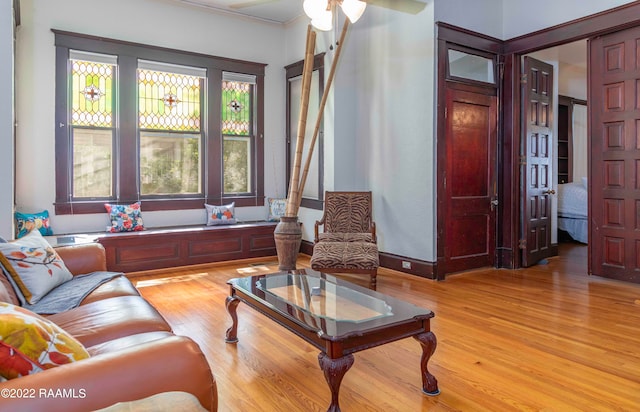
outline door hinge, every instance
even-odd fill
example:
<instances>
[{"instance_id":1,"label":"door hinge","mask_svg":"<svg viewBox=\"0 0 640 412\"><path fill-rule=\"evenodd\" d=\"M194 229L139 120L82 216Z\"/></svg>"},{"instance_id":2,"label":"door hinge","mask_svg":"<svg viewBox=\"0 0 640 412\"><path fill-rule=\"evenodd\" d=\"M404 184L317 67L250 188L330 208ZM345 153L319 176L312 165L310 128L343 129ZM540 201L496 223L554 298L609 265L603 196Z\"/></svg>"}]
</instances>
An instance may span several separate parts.
<instances>
[{"instance_id":1,"label":"door hinge","mask_svg":"<svg viewBox=\"0 0 640 412\"><path fill-rule=\"evenodd\" d=\"M526 73L521 75L521 81L520 79L521 84L527 84L527 75Z\"/></svg>"},{"instance_id":2,"label":"door hinge","mask_svg":"<svg viewBox=\"0 0 640 412\"><path fill-rule=\"evenodd\" d=\"M446 120L448 113L447 106L446 108L445 106L444 113L444 117Z\"/></svg>"},{"instance_id":3,"label":"door hinge","mask_svg":"<svg viewBox=\"0 0 640 412\"><path fill-rule=\"evenodd\" d=\"M520 239L518 245L519 249L523 250L527 248L527 240L525 239Z\"/></svg>"},{"instance_id":4,"label":"door hinge","mask_svg":"<svg viewBox=\"0 0 640 412\"><path fill-rule=\"evenodd\" d=\"M527 163L527 157L525 156L520 156L519 159L519 165L521 166L525 166Z\"/></svg>"}]
</instances>

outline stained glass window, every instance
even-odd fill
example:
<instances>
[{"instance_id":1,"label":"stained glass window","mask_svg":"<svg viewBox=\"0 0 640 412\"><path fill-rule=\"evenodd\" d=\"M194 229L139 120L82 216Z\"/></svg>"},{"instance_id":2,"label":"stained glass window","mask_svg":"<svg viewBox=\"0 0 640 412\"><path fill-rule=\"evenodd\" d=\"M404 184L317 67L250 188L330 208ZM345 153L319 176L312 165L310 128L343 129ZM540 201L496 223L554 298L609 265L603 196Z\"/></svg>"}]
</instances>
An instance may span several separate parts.
<instances>
[{"instance_id":1,"label":"stained glass window","mask_svg":"<svg viewBox=\"0 0 640 412\"><path fill-rule=\"evenodd\" d=\"M143 69L138 69L139 116L139 127L142 129L184 131L200 132L201 116L200 111L201 79L196 76Z\"/></svg>"},{"instance_id":2,"label":"stained glass window","mask_svg":"<svg viewBox=\"0 0 640 412\"><path fill-rule=\"evenodd\" d=\"M138 76L140 175L141 195L194 195L202 192L201 133L201 107L203 78L207 72L203 69L139 60Z\"/></svg>"},{"instance_id":3,"label":"stained glass window","mask_svg":"<svg viewBox=\"0 0 640 412\"><path fill-rule=\"evenodd\" d=\"M248 82L238 81L226 80L222 82L222 134L229 135L246 136L251 134L252 110L252 106L251 102L252 98L251 92L252 88L252 84Z\"/></svg>"},{"instance_id":4,"label":"stained glass window","mask_svg":"<svg viewBox=\"0 0 640 412\"><path fill-rule=\"evenodd\" d=\"M138 44L131 44L117 40L55 31L55 141L57 154L55 169L56 191L55 204L56 214L104 213L104 201L123 204L135 200L143 201L148 210L182 210L202 207L203 202L236 202L237 206L255 205L264 198L264 144L262 115L264 111L264 64L247 61L240 62L228 58ZM221 134L222 81L237 82L235 102L227 107L233 116L239 116L241 127L234 126ZM214 107L214 113L204 110Z\"/></svg>"},{"instance_id":5,"label":"stained glass window","mask_svg":"<svg viewBox=\"0 0 640 412\"><path fill-rule=\"evenodd\" d=\"M223 174L224 194L230 194L247 193L251 192L253 183L252 178L252 146L254 139L253 130L254 114L253 116L254 107L253 103L255 82L255 77L241 74L225 72L223 76L222 87L222 102L221 125L223 137Z\"/></svg>"},{"instance_id":6,"label":"stained glass window","mask_svg":"<svg viewBox=\"0 0 640 412\"><path fill-rule=\"evenodd\" d=\"M111 127L113 123L112 113L113 105L113 88L114 66L110 64L78 60L71 60L72 68L71 74L72 80L72 103L71 124L77 126Z\"/></svg>"},{"instance_id":7,"label":"stained glass window","mask_svg":"<svg viewBox=\"0 0 640 412\"><path fill-rule=\"evenodd\" d=\"M71 84L71 92L70 135L71 133L73 167L72 172L72 195L73 199L88 198L110 198L113 193L113 162L114 128L115 122L113 117L117 68L117 58L114 56L70 50L69 77Z\"/></svg>"}]
</instances>

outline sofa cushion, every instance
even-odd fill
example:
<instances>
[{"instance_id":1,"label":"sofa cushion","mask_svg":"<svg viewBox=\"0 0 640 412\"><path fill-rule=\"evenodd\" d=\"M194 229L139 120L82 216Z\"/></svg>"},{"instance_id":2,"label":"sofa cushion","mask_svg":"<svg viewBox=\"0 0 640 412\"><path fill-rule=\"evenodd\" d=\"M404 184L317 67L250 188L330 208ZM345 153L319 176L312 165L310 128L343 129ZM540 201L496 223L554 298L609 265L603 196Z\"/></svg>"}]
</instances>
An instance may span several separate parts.
<instances>
[{"instance_id":1,"label":"sofa cushion","mask_svg":"<svg viewBox=\"0 0 640 412\"><path fill-rule=\"evenodd\" d=\"M71 279L72 275L58 255L48 242L43 238L39 231L32 231L23 237L13 242L5 243L0 243L0 262L13 278L28 303L34 304L55 287Z\"/></svg>"},{"instance_id":2,"label":"sofa cushion","mask_svg":"<svg viewBox=\"0 0 640 412\"><path fill-rule=\"evenodd\" d=\"M173 332L161 331L155 332L147 332L123 337L95 345L87 348L87 350L91 356L95 356L101 354L120 351L134 346L143 344L168 337L173 336Z\"/></svg>"},{"instance_id":3,"label":"sofa cushion","mask_svg":"<svg viewBox=\"0 0 640 412\"><path fill-rule=\"evenodd\" d=\"M121 296L139 296L139 292L127 277L123 276L119 276L112 279L96 288L82 300L81 305L85 305L89 303L107 299L109 298Z\"/></svg>"},{"instance_id":4,"label":"sofa cushion","mask_svg":"<svg viewBox=\"0 0 640 412\"><path fill-rule=\"evenodd\" d=\"M90 353L74 338L54 323L30 311L8 303L0 302L0 374L7 379L11 379L32 374L61 365L88 358Z\"/></svg>"},{"instance_id":5,"label":"sofa cushion","mask_svg":"<svg viewBox=\"0 0 640 412\"><path fill-rule=\"evenodd\" d=\"M8 277L5 274L4 269L0 268L0 301L10 303L16 305L20 305L21 303L18 298L16 292L10 282Z\"/></svg>"},{"instance_id":6,"label":"sofa cushion","mask_svg":"<svg viewBox=\"0 0 640 412\"><path fill-rule=\"evenodd\" d=\"M84 345L88 347L133 334L156 331L171 331L170 326L158 311L141 296L120 296L85 304L61 313L51 315L47 318L68 332Z\"/></svg>"},{"instance_id":7,"label":"sofa cushion","mask_svg":"<svg viewBox=\"0 0 640 412\"><path fill-rule=\"evenodd\" d=\"M70 272L75 275L81 274L85 274L98 271L107 271L106 258L106 253L104 247L98 243L89 243L85 244L81 244L57 247L55 249L59 256L62 258Z\"/></svg>"},{"instance_id":8,"label":"sofa cushion","mask_svg":"<svg viewBox=\"0 0 640 412\"><path fill-rule=\"evenodd\" d=\"M200 403L198 399L193 394L181 391L172 391L170 392L164 392L141 399L125 402L120 402L103 409L96 410L95 412L151 412L163 410L168 411L178 410L182 412L208 412Z\"/></svg>"}]
</instances>

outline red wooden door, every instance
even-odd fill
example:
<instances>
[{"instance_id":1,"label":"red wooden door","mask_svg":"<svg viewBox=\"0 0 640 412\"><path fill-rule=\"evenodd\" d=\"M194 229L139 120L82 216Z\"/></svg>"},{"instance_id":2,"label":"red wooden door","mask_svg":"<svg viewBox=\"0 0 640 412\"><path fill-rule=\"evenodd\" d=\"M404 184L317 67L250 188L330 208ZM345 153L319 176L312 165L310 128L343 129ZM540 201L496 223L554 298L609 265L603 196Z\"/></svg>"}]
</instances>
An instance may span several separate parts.
<instances>
[{"instance_id":1,"label":"red wooden door","mask_svg":"<svg viewBox=\"0 0 640 412\"><path fill-rule=\"evenodd\" d=\"M448 88L446 100L446 164L445 187L446 198L445 227L445 267L447 273L481 267L494 265L496 228L495 222L497 202L496 198L497 114L496 110L497 100L496 96Z\"/></svg>"},{"instance_id":2,"label":"red wooden door","mask_svg":"<svg viewBox=\"0 0 640 412\"><path fill-rule=\"evenodd\" d=\"M522 227L519 247L522 251L522 266L528 267L547 257L551 256L554 252L551 246L551 196L555 194L552 185L552 163L554 142L552 118L553 98L553 66L529 57L525 57L522 83L523 131L523 142L521 146L521 183L523 197L521 201Z\"/></svg>"},{"instance_id":3,"label":"red wooden door","mask_svg":"<svg viewBox=\"0 0 640 412\"><path fill-rule=\"evenodd\" d=\"M636 27L591 40L589 57L590 77L589 95L591 152L589 212L590 220L590 274L640 283L640 28Z\"/></svg>"}]
</instances>

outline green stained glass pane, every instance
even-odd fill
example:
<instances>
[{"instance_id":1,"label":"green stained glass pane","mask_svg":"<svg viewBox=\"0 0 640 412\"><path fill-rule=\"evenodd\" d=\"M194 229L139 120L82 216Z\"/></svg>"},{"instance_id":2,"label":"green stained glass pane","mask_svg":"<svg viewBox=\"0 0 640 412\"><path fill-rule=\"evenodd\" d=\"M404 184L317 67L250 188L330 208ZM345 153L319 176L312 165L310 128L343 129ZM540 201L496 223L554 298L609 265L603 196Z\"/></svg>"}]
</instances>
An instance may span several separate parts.
<instances>
[{"instance_id":1,"label":"green stained glass pane","mask_svg":"<svg viewBox=\"0 0 640 412\"><path fill-rule=\"evenodd\" d=\"M138 73L139 109L139 125L140 129L157 130L166 130L196 132L200 131L200 106L201 84L200 78L195 76L149 70L139 68Z\"/></svg>"},{"instance_id":2,"label":"green stained glass pane","mask_svg":"<svg viewBox=\"0 0 640 412\"><path fill-rule=\"evenodd\" d=\"M72 125L77 126L112 127L113 123L112 112L114 66L109 64L92 62L77 60L72 60L71 76L72 88L72 115L71 117Z\"/></svg>"},{"instance_id":3,"label":"green stained glass pane","mask_svg":"<svg viewBox=\"0 0 640 412\"><path fill-rule=\"evenodd\" d=\"M251 92L252 84L238 81L222 81L222 133L228 135L247 136L251 134L252 117L251 116L253 109L251 103Z\"/></svg>"}]
</instances>

